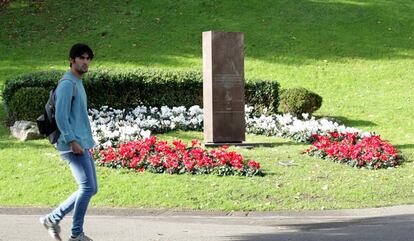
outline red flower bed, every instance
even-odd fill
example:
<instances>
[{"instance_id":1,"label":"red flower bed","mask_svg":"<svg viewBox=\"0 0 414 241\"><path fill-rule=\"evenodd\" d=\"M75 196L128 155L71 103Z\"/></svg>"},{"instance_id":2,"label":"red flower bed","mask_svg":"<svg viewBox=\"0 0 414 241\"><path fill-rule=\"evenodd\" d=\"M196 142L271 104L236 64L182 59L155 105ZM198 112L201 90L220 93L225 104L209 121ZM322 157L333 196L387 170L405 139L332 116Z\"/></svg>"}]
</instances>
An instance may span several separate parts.
<instances>
[{"instance_id":1,"label":"red flower bed","mask_svg":"<svg viewBox=\"0 0 414 241\"><path fill-rule=\"evenodd\" d=\"M197 140L192 140L191 147L179 140L174 140L170 146L167 141L157 141L156 135L148 138L121 144L114 148L110 147L103 150L92 149L92 154L99 165L114 168L127 168L142 171L146 170L151 172L158 173L183 174L181 173L200 174L233 175L241 175L248 176L263 175L258 162L249 160L246 162L241 155L233 151L227 151L228 147L224 146L216 150L208 150L201 148L201 143Z\"/></svg>"},{"instance_id":2,"label":"red flower bed","mask_svg":"<svg viewBox=\"0 0 414 241\"><path fill-rule=\"evenodd\" d=\"M349 164L356 167L366 167L370 169L393 167L397 166L402 159L397 153L396 148L386 141L381 140L380 136L361 137L356 133L341 134L334 132L327 135L313 135L314 140L311 147L306 151L309 155L324 158L328 158L334 161Z\"/></svg>"}]
</instances>

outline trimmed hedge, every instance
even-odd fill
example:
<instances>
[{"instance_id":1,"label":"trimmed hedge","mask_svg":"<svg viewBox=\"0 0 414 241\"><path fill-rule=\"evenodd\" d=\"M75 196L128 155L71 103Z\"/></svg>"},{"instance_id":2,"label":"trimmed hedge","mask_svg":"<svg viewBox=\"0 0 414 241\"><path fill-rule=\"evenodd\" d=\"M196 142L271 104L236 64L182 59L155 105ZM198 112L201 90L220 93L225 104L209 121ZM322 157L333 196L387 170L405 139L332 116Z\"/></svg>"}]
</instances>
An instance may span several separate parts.
<instances>
[{"instance_id":1,"label":"trimmed hedge","mask_svg":"<svg viewBox=\"0 0 414 241\"><path fill-rule=\"evenodd\" d=\"M130 71L102 70L89 73L85 76L84 81L85 88L88 94L89 107L99 107L105 105L115 108L134 108L139 105L159 107L164 105L171 106L184 106L189 107L193 105L202 103L202 87L201 76L198 72L186 71L180 72L140 69Z\"/></svg>"},{"instance_id":2,"label":"trimmed hedge","mask_svg":"<svg viewBox=\"0 0 414 241\"><path fill-rule=\"evenodd\" d=\"M308 90L304 88L294 88L290 89L281 89L279 111L283 113L289 113L296 117L301 118L301 113L307 113L311 114L320 108L322 104L322 97L315 93Z\"/></svg>"},{"instance_id":3,"label":"trimmed hedge","mask_svg":"<svg viewBox=\"0 0 414 241\"><path fill-rule=\"evenodd\" d=\"M8 107L11 100L15 92L22 88L29 87L39 87L43 88L49 92L54 87L57 82L62 76L64 72L62 71L39 71L37 72L27 73L16 76L15 78L7 79L4 85L3 93L2 94L6 107Z\"/></svg>"},{"instance_id":4,"label":"trimmed hedge","mask_svg":"<svg viewBox=\"0 0 414 241\"><path fill-rule=\"evenodd\" d=\"M98 69L87 73L84 77L84 86L88 96L88 106L91 108L98 108L104 105L110 106L114 108L133 108L139 105L158 107L165 105L170 106L184 106L189 107L194 105L198 105L202 106L203 99L202 98L202 76L200 72L194 71L170 71L140 68L126 71L103 69ZM279 103L279 85L276 81L254 80L245 80L245 95L246 103L253 106L256 110L266 110L272 113L276 113ZM27 87L41 87L48 91L52 89L65 72L63 71L42 71L30 73L20 75L6 81L3 91L3 97L7 109L9 109L10 101L17 90ZM46 103L37 103L42 106Z\"/></svg>"},{"instance_id":5,"label":"trimmed hedge","mask_svg":"<svg viewBox=\"0 0 414 241\"><path fill-rule=\"evenodd\" d=\"M49 92L43 88L39 87L27 87L17 90L13 96L10 102L8 114L9 114L9 121L24 120L29 120L33 121L44 112L44 106L47 101L49 96Z\"/></svg>"}]
</instances>

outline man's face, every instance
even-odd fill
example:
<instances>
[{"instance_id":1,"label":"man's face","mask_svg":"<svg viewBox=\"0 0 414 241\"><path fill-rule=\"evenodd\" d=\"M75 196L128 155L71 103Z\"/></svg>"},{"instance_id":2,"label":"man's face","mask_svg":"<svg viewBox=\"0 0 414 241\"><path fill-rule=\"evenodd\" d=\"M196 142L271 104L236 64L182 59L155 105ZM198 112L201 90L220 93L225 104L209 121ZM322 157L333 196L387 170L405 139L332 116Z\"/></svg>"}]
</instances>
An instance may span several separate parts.
<instances>
[{"instance_id":1,"label":"man's face","mask_svg":"<svg viewBox=\"0 0 414 241\"><path fill-rule=\"evenodd\" d=\"M91 60L88 54L86 53L84 53L84 54L74 59L70 59L72 65L72 69L73 69L79 73L79 74L83 74L87 72L90 64Z\"/></svg>"}]
</instances>

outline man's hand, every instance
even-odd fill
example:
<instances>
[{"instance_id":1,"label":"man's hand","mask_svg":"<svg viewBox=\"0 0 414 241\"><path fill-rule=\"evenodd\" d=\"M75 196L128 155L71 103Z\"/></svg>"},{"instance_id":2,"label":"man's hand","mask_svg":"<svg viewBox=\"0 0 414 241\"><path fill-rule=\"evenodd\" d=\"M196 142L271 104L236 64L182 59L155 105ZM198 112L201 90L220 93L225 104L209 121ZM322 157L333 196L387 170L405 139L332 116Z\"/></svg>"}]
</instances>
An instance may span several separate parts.
<instances>
[{"instance_id":1,"label":"man's hand","mask_svg":"<svg viewBox=\"0 0 414 241\"><path fill-rule=\"evenodd\" d=\"M82 155L84 154L84 150L80 144L75 141L73 141L69 144L71 144L71 148L73 153L76 154Z\"/></svg>"}]
</instances>

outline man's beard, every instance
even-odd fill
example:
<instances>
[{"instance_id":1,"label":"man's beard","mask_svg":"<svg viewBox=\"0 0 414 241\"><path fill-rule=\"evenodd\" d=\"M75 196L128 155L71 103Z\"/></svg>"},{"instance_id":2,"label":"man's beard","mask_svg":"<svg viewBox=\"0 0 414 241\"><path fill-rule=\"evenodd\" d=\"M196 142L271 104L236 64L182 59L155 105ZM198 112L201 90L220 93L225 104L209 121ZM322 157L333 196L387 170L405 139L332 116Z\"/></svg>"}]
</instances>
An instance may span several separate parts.
<instances>
[{"instance_id":1,"label":"man's beard","mask_svg":"<svg viewBox=\"0 0 414 241\"><path fill-rule=\"evenodd\" d=\"M80 73L83 74L87 72L88 72L88 67L84 68L82 67L80 67L76 70Z\"/></svg>"}]
</instances>

